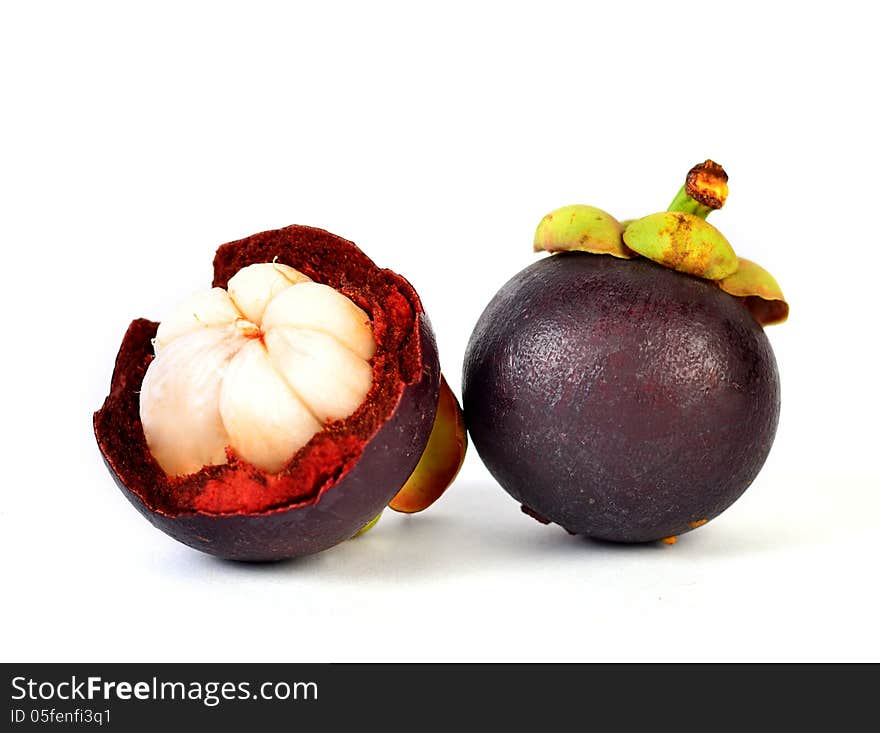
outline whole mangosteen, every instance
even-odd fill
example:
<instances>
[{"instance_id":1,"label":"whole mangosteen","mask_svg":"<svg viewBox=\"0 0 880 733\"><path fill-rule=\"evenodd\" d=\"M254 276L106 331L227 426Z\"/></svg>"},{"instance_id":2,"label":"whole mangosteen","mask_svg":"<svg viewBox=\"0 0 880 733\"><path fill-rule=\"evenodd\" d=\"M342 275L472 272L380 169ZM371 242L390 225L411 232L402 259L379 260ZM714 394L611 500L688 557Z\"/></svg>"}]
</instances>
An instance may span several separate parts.
<instances>
[{"instance_id":1,"label":"whole mangosteen","mask_svg":"<svg viewBox=\"0 0 880 733\"><path fill-rule=\"evenodd\" d=\"M534 247L554 254L524 269L501 288L480 317L469 343L464 364L463 398L466 426L483 461L502 487L539 521L557 523L571 533L617 542L675 541L677 535L705 524L729 507L755 479L773 443L780 409L780 387L775 357L762 325L784 321L789 309L774 278L754 263L738 258L724 236L705 220L727 197L727 176L719 165L708 161L693 168L668 211L621 223L603 210L575 204L548 214L538 226Z\"/></svg>"},{"instance_id":2,"label":"whole mangosteen","mask_svg":"<svg viewBox=\"0 0 880 733\"><path fill-rule=\"evenodd\" d=\"M94 417L95 434L104 460L126 497L156 526L186 545L224 558L257 561L283 559L325 550L371 526L387 504L405 513L422 510L439 497L453 479L463 459L466 442L460 407L441 376L434 334L414 288L398 274L377 267L353 243L319 229L293 225L220 246L215 256L213 287L186 300L161 324L139 318L130 325L119 351L108 397Z\"/></svg>"}]
</instances>

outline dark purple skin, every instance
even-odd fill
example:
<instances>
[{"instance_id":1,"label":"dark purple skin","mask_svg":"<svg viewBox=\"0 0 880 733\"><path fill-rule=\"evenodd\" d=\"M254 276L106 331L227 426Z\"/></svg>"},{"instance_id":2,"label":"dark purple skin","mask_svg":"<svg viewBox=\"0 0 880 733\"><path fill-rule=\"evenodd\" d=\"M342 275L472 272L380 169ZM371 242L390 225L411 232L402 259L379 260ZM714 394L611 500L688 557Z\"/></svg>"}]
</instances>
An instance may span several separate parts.
<instances>
[{"instance_id":1,"label":"dark purple skin","mask_svg":"<svg viewBox=\"0 0 880 733\"><path fill-rule=\"evenodd\" d=\"M574 252L554 255L529 266L504 285L483 313L469 341L464 364L463 399L466 423L482 460L499 483L528 510L574 533L617 542L644 542L679 535L717 516L741 496L761 469L775 437L780 407L780 385L775 358L763 330L741 302L713 284L642 259L622 260L607 256Z\"/></svg>"}]
</instances>

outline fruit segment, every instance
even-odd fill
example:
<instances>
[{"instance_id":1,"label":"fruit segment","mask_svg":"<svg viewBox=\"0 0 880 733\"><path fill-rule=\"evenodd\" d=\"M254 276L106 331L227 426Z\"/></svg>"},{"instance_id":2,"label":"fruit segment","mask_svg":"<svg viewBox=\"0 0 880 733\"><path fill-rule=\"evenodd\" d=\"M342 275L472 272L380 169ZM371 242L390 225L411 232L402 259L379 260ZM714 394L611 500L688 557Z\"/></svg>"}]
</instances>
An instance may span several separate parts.
<instances>
[{"instance_id":1,"label":"fruit segment","mask_svg":"<svg viewBox=\"0 0 880 733\"><path fill-rule=\"evenodd\" d=\"M260 323L268 303L277 295L295 284L310 282L310 278L291 267L275 263L260 263L243 268L229 280L228 287L229 295L244 318L255 323Z\"/></svg>"},{"instance_id":2,"label":"fruit segment","mask_svg":"<svg viewBox=\"0 0 880 733\"><path fill-rule=\"evenodd\" d=\"M220 395L220 412L230 443L241 457L260 468L271 473L280 471L289 457L323 427L273 367L264 344L255 339L249 341L230 362L223 377Z\"/></svg>"},{"instance_id":3,"label":"fruit segment","mask_svg":"<svg viewBox=\"0 0 880 733\"><path fill-rule=\"evenodd\" d=\"M369 390L373 378L369 364L334 338L322 332L290 327L276 327L266 332L265 341L271 361L277 371L320 421L341 419L352 413L359 405Z\"/></svg>"},{"instance_id":4,"label":"fruit segment","mask_svg":"<svg viewBox=\"0 0 880 733\"><path fill-rule=\"evenodd\" d=\"M372 386L372 368L368 362L376 350L369 316L345 296L326 285L317 284L294 268L273 263L259 263L243 268L229 280L229 292L217 287L186 299L158 329L155 344L156 357L148 367L140 397L140 413L148 448L165 473L172 476L191 474L205 466L226 463L228 446L243 459L266 472L277 473L329 421L345 419L359 407Z\"/></svg>"},{"instance_id":5,"label":"fruit segment","mask_svg":"<svg viewBox=\"0 0 880 733\"><path fill-rule=\"evenodd\" d=\"M375 348L369 316L344 295L326 285L310 282L286 290L272 300L263 317L262 327L265 332L276 326L290 326L316 330L334 337L363 360L368 360L373 356Z\"/></svg>"},{"instance_id":6,"label":"fruit segment","mask_svg":"<svg viewBox=\"0 0 880 733\"><path fill-rule=\"evenodd\" d=\"M140 415L149 449L166 473L173 475L192 473L207 465L226 463L225 448L228 441L219 408L220 389L224 373L229 363L246 341L230 326L201 329L181 336L165 345L160 355L150 364L143 381L140 398Z\"/></svg>"},{"instance_id":7,"label":"fruit segment","mask_svg":"<svg viewBox=\"0 0 880 733\"><path fill-rule=\"evenodd\" d=\"M230 325L242 316L226 292L221 288L213 288L210 290L195 294L181 303L167 319L163 320L158 329L154 346L157 353L166 345L180 336L208 327Z\"/></svg>"}]
</instances>

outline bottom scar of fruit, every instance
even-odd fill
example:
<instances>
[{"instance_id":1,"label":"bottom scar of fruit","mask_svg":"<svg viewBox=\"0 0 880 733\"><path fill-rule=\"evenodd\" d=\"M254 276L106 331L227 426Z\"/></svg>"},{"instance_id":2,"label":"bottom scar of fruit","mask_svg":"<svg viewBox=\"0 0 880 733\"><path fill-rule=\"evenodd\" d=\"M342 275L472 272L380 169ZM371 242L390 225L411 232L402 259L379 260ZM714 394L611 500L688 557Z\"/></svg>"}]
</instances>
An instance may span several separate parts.
<instances>
[{"instance_id":1,"label":"bottom scar of fruit","mask_svg":"<svg viewBox=\"0 0 880 733\"><path fill-rule=\"evenodd\" d=\"M411 476L389 505L391 509L404 513L415 513L426 509L442 495L456 477L464 460L467 447L467 439L463 413L455 396L441 374L441 385L436 416L427 446Z\"/></svg>"}]
</instances>

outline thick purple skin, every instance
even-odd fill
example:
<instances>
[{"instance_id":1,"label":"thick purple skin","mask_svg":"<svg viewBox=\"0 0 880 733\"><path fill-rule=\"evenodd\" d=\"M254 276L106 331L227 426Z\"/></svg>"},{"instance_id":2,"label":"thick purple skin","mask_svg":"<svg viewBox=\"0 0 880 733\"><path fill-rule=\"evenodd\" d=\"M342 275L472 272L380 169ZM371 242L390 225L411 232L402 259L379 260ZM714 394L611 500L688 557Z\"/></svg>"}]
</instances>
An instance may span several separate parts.
<instances>
[{"instance_id":1,"label":"thick purple skin","mask_svg":"<svg viewBox=\"0 0 880 733\"><path fill-rule=\"evenodd\" d=\"M249 561L273 561L311 554L330 548L351 537L382 510L397 493L414 469L425 447L434 419L439 393L439 362L434 334L426 317L419 314L419 334L424 367L420 381L404 388L394 414L376 433L353 468L334 485L322 493L316 501L262 514L213 515L200 513L171 516L154 510L137 494L125 486L114 467L114 457L107 454L100 426L100 412L95 415L96 432L105 462L123 494L153 525L182 543L201 551L227 559ZM145 365L152 355L151 339L158 324L140 319L132 324L119 351L136 360L139 353ZM138 384L126 385L126 392L136 403L143 374L139 373ZM114 373L113 383L125 376Z\"/></svg>"},{"instance_id":2,"label":"thick purple skin","mask_svg":"<svg viewBox=\"0 0 880 733\"><path fill-rule=\"evenodd\" d=\"M609 541L644 542L678 535L720 514L744 492L762 467L775 436L780 406L780 388L776 362L768 340L742 303L710 283L643 260L621 260L605 255L566 252L535 262L505 284L483 313L470 339L464 362L463 399L466 423L480 456L498 482L520 503L571 532Z\"/></svg>"}]
</instances>

